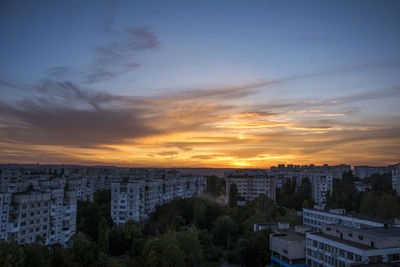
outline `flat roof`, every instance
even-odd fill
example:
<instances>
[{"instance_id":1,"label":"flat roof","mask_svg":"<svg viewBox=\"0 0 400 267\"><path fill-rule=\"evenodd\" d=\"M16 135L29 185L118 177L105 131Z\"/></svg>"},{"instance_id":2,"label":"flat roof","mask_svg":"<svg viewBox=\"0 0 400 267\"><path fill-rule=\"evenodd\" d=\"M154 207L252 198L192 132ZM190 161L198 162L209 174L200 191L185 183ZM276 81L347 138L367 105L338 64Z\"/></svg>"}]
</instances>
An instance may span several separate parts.
<instances>
[{"instance_id":1,"label":"flat roof","mask_svg":"<svg viewBox=\"0 0 400 267\"><path fill-rule=\"evenodd\" d=\"M315 232L313 233L308 233L310 234L334 241L340 243L353 247L363 250L371 250L375 249L368 246L353 242L347 240L341 239L325 234L321 232Z\"/></svg>"},{"instance_id":2,"label":"flat roof","mask_svg":"<svg viewBox=\"0 0 400 267\"><path fill-rule=\"evenodd\" d=\"M332 214L332 215L348 217L360 219L365 220L387 224L391 224L393 221L394 220L382 218L364 214L360 213L350 212L346 212L341 214L329 212L329 209L319 210L320 209L310 208L306 208L302 210L311 210L323 213Z\"/></svg>"},{"instance_id":3,"label":"flat roof","mask_svg":"<svg viewBox=\"0 0 400 267\"><path fill-rule=\"evenodd\" d=\"M400 228L394 227L388 226L390 227L374 227L368 228L356 229L349 227L345 227L350 229L354 232L365 233L369 235L373 235L380 238L396 238L394 237L400 238Z\"/></svg>"},{"instance_id":4,"label":"flat roof","mask_svg":"<svg viewBox=\"0 0 400 267\"><path fill-rule=\"evenodd\" d=\"M292 230L288 230L284 231L281 230L277 230L276 233L273 234L273 237L287 241L305 241L306 239L305 235L303 235Z\"/></svg>"}]
</instances>

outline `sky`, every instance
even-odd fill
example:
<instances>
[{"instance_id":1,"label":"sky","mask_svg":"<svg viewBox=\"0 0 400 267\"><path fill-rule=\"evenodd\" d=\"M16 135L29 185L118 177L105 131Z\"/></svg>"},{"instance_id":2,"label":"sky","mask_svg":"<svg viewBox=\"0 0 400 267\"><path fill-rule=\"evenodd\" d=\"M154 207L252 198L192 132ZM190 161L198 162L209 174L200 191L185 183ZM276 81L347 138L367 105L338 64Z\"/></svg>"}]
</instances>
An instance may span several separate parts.
<instances>
[{"instance_id":1,"label":"sky","mask_svg":"<svg viewBox=\"0 0 400 267\"><path fill-rule=\"evenodd\" d=\"M104 165L144 167L208 167L265 168L279 164L319 164L384 165L400 162L400 15L400 2L387 0L307 1L206 0L198 1L82 1L2 0L0 4L0 156L0 163L22 163Z\"/></svg>"}]
</instances>

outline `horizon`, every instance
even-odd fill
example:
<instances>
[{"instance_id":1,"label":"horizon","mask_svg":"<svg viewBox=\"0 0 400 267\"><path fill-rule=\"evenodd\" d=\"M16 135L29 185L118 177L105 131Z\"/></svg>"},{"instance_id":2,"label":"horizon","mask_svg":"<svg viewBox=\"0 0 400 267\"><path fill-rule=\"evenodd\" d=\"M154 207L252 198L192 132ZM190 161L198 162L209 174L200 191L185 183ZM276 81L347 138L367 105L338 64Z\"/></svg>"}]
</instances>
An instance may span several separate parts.
<instances>
[{"instance_id":1,"label":"horizon","mask_svg":"<svg viewBox=\"0 0 400 267\"><path fill-rule=\"evenodd\" d=\"M400 159L400 26L400 1L309 1L302 3L287 1L171 1L164 3L153 1L98 1L94 2L40 0L23 2L5 1L0 2L0 35L7 37L0 44L0 127L0 164L59 164L87 166L102 165L137 168L269 168L277 164L309 165L338 164L383 166L398 163Z\"/></svg>"}]
</instances>

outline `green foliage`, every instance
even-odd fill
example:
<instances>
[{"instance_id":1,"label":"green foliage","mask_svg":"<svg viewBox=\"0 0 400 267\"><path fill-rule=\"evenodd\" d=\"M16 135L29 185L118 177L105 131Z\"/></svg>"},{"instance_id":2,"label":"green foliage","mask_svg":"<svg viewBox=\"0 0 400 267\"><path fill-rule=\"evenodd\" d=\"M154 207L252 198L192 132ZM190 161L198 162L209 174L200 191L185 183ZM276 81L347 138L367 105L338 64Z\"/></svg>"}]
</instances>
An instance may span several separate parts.
<instances>
[{"instance_id":1,"label":"green foliage","mask_svg":"<svg viewBox=\"0 0 400 267\"><path fill-rule=\"evenodd\" d=\"M308 178L303 178L300 186L297 186L295 177L291 180L288 179L283 185L282 188L279 192L278 196L278 200L279 204L288 208L296 209L297 210L301 210L305 201L312 202L311 194L312 186Z\"/></svg>"},{"instance_id":2,"label":"green foliage","mask_svg":"<svg viewBox=\"0 0 400 267\"><path fill-rule=\"evenodd\" d=\"M98 226L98 239L97 237L99 247L102 252L104 253L108 253L109 247L109 230L107 222L105 218L103 217L102 217Z\"/></svg>"},{"instance_id":3,"label":"green foliage","mask_svg":"<svg viewBox=\"0 0 400 267\"><path fill-rule=\"evenodd\" d=\"M161 255L161 266L164 267L182 267L186 266L184 260L184 256L185 256L181 249L175 244L172 243L164 247L164 248Z\"/></svg>"},{"instance_id":4,"label":"green foliage","mask_svg":"<svg viewBox=\"0 0 400 267\"><path fill-rule=\"evenodd\" d=\"M354 182L358 180L353 176L351 171L343 173L342 179L334 179L333 184L334 191L328 194L327 203L327 207L332 208L343 208L349 211L357 211L359 208L361 200L361 194L357 192L356 187L355 189Z\"/></svg>"},{"instance_id":5,"label":"green foliage","mask_svg":"<svg viewBox=\"0 0 400 267\"><path fill-rule=\"evenodd\" d=\"M219 196L224 196L225 194L225 188L226 184L225 180L216 176L208 176L206 177L207 181L207 189L205 193L211 196L212 197L216 198Z\"/></svg>"},{"instance_id":6,"label":"green foliage","mask_svg":"<svg viewBox=\"0 0 400 267\"><path fill-rule=\"evenodd\" d=\"M229 207L234 208L232 207L236 207L239 195L238 192L237 185L235 184L231 184L229 192Z\"/></svg>"},{"instance_id":7,"label":"green foliage","mask_svg":"<svg viewBox=\"0 0 400 267\"><path fill-rule=\"evenodd\" d=\"M234 220L230 217L226 215L222 216L220 216L215 223L215 225L213 231L214 239L215 243L221 245L225 246L225 248L229 249L231 243L233 238L235 238L238 233L238 226Z\"/></svg>"},{"instance_id":8,"label":"green foliage","mask_svg":"<svg viewBox=\"0 0 400 267\"><path fill-rule=\"evenodd\" d=\"M390 194L394 194L394 192L392 186L392 178L391 174L385 174L381 175L377 174L375 174L371 176L371 177L363 179L363 183L370 184L371 184L374 192L380 194L386 193Z\"/></svg>"},{"instance_id":9,"label":"green foliage","mask_svg":"<svg viewBox=\"0 0 400 267\"><path fill-rule=\"evenodd\" d=\"M203 259L202 248L198 236L198 231L196 227L192 225L193 226L187 227L180 232L176 232L176 239L178 243L180 248L183 252L185 256L185 260L186 266L199 266Z\"/></svg>"},{"instance_id":10,"label":"green foliage","mask_svg":"<svg viewBox=\"0 0 400 267\"><path fill-rule=\"evenodd\" d=\"M20 267L24 266L26 257L23 249L15 243L13 242L8 243L2 240L0 242L0 266L11 267Z\"/></svg>"},{"instance_id":11,"label":"green foliage","mask_svg":"<svg viewBox=\"0 0 400 267\"><path fill-rule=\"evenodd\" d=\"M380 195L375 192L369 192L365 194L365 195L361 203L360 209L361 213L386 218L396 218L400 217L400 208L399 210L400 204L399 199L393 195L389 194L382 194Z\"/></svg>"},{"instance_id":12,"label":"green foliage","mask_svg":"<svg viewBox=\"0 0 400 267\"><path fill-rule=\"evenodd\" d=\"M102 217L106 219L107 223L110 225L112 221L110 215L110 202L111 204L110 193L109 189L108 191L97 192L94 197L94 202L78 202L77 221L77 230L82 232L93 240L97 241L98 235L98 225Z\"/></svg>"},{"instance_id":13,"label":"green foliage","mask_svg":"<svg viewBox=\"0 0 400 267\"><path fill-rule=\"evenodd\" d=\"M268 230L258 231L252 234L252 236L248 239L241 239L242 244L239 250L238 261L245 266L265 266L269 261L269 255L270 257L269 248L269 235L271 232L269 228Z\"/></svg>"}]
</instances>

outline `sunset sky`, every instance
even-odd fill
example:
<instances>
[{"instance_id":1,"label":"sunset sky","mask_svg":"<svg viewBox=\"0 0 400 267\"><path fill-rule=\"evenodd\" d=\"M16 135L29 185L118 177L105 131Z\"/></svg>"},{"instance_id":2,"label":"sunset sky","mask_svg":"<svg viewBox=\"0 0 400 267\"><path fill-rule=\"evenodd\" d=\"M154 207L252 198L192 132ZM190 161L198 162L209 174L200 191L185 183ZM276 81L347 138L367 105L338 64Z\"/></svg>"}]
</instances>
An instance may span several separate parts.
<instances>
[{"instance_id":1,"label":"sunset sky","mask_svg":"<svg viewBox=\"0 0 400 267\"><path fill-rule=\"evenodd\" d=\"M359 164L381 165L399 162L400 155L400 1L379 0L341 1L221 1L22 1L2 0L0 6L0 163L55 163L97 165L173 167L245 167L264 168L281 163L292 164Z\"/></svg>"}]
</instances>

